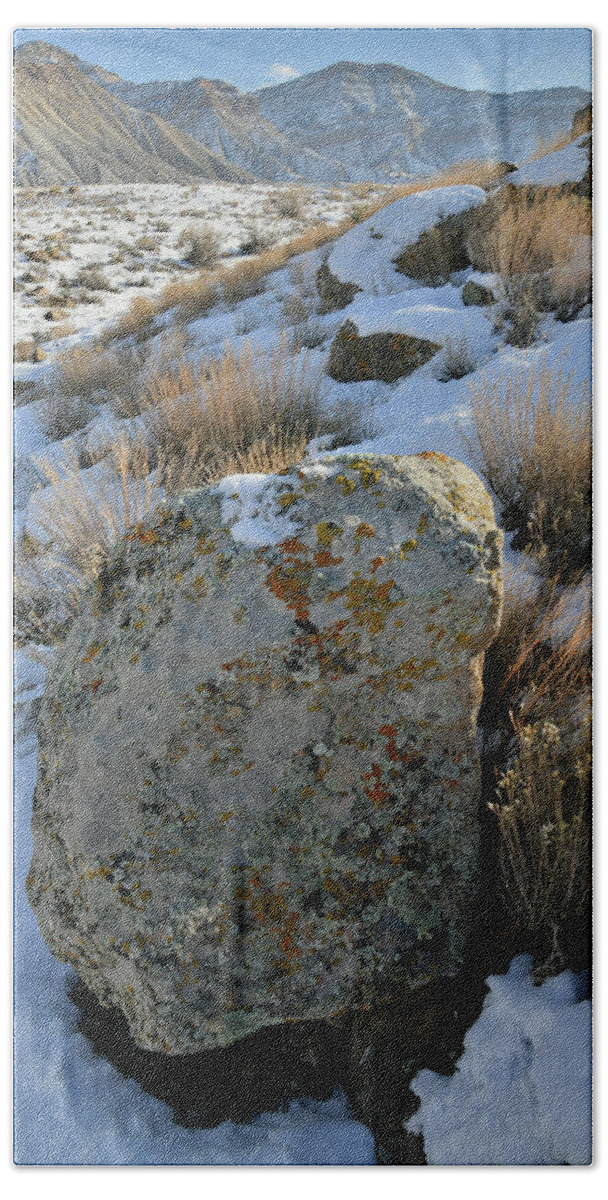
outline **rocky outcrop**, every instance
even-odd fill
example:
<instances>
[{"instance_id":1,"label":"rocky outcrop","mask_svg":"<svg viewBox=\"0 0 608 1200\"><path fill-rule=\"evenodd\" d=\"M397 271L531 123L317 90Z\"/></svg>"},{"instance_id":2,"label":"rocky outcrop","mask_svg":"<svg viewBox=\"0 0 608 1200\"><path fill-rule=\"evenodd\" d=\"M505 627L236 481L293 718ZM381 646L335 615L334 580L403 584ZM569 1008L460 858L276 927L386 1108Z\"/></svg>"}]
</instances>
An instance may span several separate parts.
<instances>
[{"instance_id":1,"label":"rocky outcrop","mask_svg":"<svg viewBox=\"0 0 608 1200\"><path fill-rule=\"evenodd\" d=\"M26 888L44 937L55 956L70 963L103 1004L119 1006L139 1047L177 1055L228 1044L251 1032L280 1022L332 1018L455 972L461 960L476 882L480 778L475 736L483 655L499 621L501 539L487 494L476 475L454 460L430 453L410 458L339 455L307 461L284 476L235 476L217 488L192 491L127 534L91 592L50 675L40 717L39 771L33 814L34 853Z\"/></svg>"}]
</instances>

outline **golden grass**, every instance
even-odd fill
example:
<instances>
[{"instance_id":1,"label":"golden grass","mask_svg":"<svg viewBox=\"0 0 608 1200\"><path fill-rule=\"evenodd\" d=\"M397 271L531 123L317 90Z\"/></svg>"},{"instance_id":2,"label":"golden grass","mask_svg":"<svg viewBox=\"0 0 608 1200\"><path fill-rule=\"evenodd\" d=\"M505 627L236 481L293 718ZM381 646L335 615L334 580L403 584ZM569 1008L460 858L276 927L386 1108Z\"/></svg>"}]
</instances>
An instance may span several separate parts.
<instances>
[{"instance_id":1,"label":"golden grass","mask_svg":"<svg viewBox=\"0 0 608 1200\"><path fill-rule=\"evenodd\" d=\"M39 344L33 339L22 339L15 342L13 348L13 360L18 363L35 361L34 356Z\"/></svg>"},{"instance_id":2,"label":"golden grass","mask_svg":"<svg viewBox=\"0 0 608 1200\"><path fill-rule=\"evenodd\" d=\"M588 201L572 193L564 193L561 188L516 187L507 184L473 214L467 241L467 248L473 265L478 269L495 272L500 275L508 301L516 300L527 285L535 303L550 308L589 293L591 262L590 233L591 208ZM557 293L556 300L548 293Z\"/></svg>"},{"instance_id":3,"label":"golden grass","mask_svg":"<svg viewBox=\"0 0 608 1200\"><path fill-rule=\"evenodd\" d=\"M470 385L469 393L472 409L473 432L464 438L475 466L481 472L503 505L502 519L506 529L515 532L513 547L532 554L545 574L567 581L587 566L590 550L591 464L591 411L588 385L576 385L573 372L566 372L566 359L554 365L505 370L497 375L485 374Z\"/></svg>"},{"instance_id":4,"label":"golden grass","mask_svg":"<svg viewBox=\"0 0 608 1200\"><path fill-rule=\"evenodd\" d=\"M342 440L353 440L361 435L361 425L349 409L326 411L322 401L323 373L305 354L295 359L284 336L275 349L264 354L247 342L237 351L227 343L222 358L203 360L196 367L185 363L170 372L149 379L143 410L149 442L159 450L166 464L165 475L170 490L201 485L236 470L279 470L301 458L308 441L322 433L335 433Z\"/></svg>"},{"instance_id":5,"label":"golden grass","mask_svg":"<svg viewBox=\"0 0 608 1200\"><path fill-rule=\"evenodd\" d=\"M591 663L592 629L590 574L586 573L568 589L560 588L557 579L549 580L531 594L510 578L506 580L501 628L488 653L487 698L494 706L493 723L507 723L511 728L514 718L519 725L550 720L564 726L571 718L573 708L589 707L591 700Z\"/></svg>"},{"instance_id":6,"label":"golden grass","mask_svg":"<svg viewBox=\"0 0 608 1200\"><path fill-rule=\"evenodd\" d=\"M58 559L77 585L84 586L96 577L115 545L129 528L140 520L160 502L163 495L160 466L151 472L146 445L123 438L116 443L108 456L89 471L81 470L77 457L72 450L66 449L49 457L39 456L33 460L52 486L51 494L39 497L36 508L37 522L54 547Z\"/></svg>"},{"instance_id":7,"label":"golden grass","mask_svg":"<svg viewBox=\"0 0 608 1200\"><path fill-rule=\"evenodd\" d=\"M106 345L115 338L137 337L149 334L155 318L162 309L153 301L145 297L140 296L135 298L130 306L112 327L105 331L100 340L102 345Z\"/></svg>"},{"instance_id":8,"label":"golden grass","mask_svg":"<svg viewBox=\"0 0 608 1200\"><path fill-rule=\"evenodd\" d=\"M39 549L23 543L16 566L17 623L25 639L53 642L63 637L82 590L98 576L117 542L170 493L206 484L229 474L282 472L304 457L308 441L321 433L335 435L341 443L358 440L367 432L358 411L345 406L328 411L322 400L323 375L304 355L291 356L285 338L271 351L263 353L247 343L236 351L228 344L221 358L191 365L184 358L170 371L150 371L143 405L144 431L136 440L123 436L94 467L83 471L75 451L65 447L33 460L52 488L36 497L36 519L42 535Z\"/></svg>"},{"instance_id":9,"label":"golden grass","mask_svg":"<svg viewBox=\"0 0 608 1200\"><path fill-rule=\"evenodd\" d=\"M91 395L99 391L111 391L121 386L124 381L125 371L129 369L133 370L132 357L116 350L102 348L95 345L72 348L58 355L54 372L56 386L67 396L84 396Z\"/></svg>"}]
</instances>

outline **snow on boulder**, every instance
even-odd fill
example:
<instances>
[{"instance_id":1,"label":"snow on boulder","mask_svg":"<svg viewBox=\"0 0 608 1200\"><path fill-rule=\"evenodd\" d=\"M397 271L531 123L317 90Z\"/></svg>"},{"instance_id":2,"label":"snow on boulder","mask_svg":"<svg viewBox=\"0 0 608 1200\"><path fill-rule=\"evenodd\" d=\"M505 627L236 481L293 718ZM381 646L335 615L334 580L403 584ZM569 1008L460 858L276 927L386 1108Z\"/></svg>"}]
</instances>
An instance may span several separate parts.
<instances>
[{"instance_id":1,"label":"snow on boulder","mask_svg":"<svg viewBox=\"0 0 608 1200\"><path fill-rule=\"evenodd\" d=\"M423 1069L410 1085L422 1104L407 1126L409 1132L423 1134L427 1160L434 1165L587 1165L591 1160L591 1003L580 1000L576 977L568 971L535 987L530 975L532 959L525 955L514 959L507 975L488 978L489 990L482 1013L465 1037L464 1051L451 1078Z\"/></svg>"},{"instance_id":2,"label":"snow on boulder","mask_svg":"<svg viewBox=\"0 0 608 1200\"><path fill-rule=\"evenodd\" d=\"M523 185L555 186L567 183L577 183L583 180L589 167L589 135L586 134L565 146L521 167L509 176L509 183Z\"/></svg>"},{"instance_id":3,"label":"snow on boulder","mask_svg":"<svg viewBox=\"0 0 608 1200\"><path fill-rule=\"evenodd\" d=\"M291 1020L328 1018L457 971L466 939L476 876L480 771L475 738L483 655L498 626L501 596L501 540L489 498L477 476L453 458L428 453L406 458L341 454L304 462L283 477L235 477L222 487L190 491L128 533L87 598L51 671L41 712L39 766L33 817L34 853L26 888L44 938L55 956L70 963L103 1004L120 1006L140 1048L177 1054L228 1044L262 1027Z\"/></svg>"},{"instance_id":4,"label":"snow on boulder","mask_svg":"<svg viewBox=\"0 0 608 1200\"><path fill-rule=\"evenodd\" d=\"M389 205L345 234L335 242L328 259L328 270L342 282L350 282L369 292L399 291L411 286L411 281L396 272L394 262L406 246L416 242L422 233L434 227L444 217L462 213L485 202L487 193L481 188L470 184L430 189L407 196Z\"/></svg>"},{"instance_id":5,"label":"snow on boulder","mask_svg":"<svg viewBox=\"0 0 608 1200\"><path fill-rule=\"evenodd\" d=\"M393 334L401 334L440 347L445 345L448 338L453 342L465 338L472 354L480 361L492 354L496 341L486 310L464 306L459 288L449 284L439 288L417 288L397 295L356 298L349 310L349 316L362 337L388 331Z\"/></svg>"}]
</instances>

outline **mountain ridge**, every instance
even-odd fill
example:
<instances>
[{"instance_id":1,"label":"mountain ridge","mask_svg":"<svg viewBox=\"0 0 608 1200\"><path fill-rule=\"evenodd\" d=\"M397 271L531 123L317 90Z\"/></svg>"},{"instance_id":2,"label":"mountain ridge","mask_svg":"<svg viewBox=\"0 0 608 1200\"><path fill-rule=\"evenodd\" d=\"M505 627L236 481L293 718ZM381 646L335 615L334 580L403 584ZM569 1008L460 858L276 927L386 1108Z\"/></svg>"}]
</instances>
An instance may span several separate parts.
<instances>
[{"instance_id":1,"label":"mountain ridge","mask_svg":"<svg viewBox=\"0 0 608 1200\"><path fill-rule=\"evenodd\" d=\"M218 179L236 182L258 180L336 183L369 180L387 182L433 173L463 159L480 158L519 162L534 152L538 141L570 128L573 115L590 97L583 89L557 87L511 93L463 90L391 63L365 64L342 61L255 92L243 92L232 84L199 76L186 81L165 80L134 83L43 41L29 41L15 50L15 173L17 182L47 184L77 182L188 182Z\"/></svg>"}]
</instances>

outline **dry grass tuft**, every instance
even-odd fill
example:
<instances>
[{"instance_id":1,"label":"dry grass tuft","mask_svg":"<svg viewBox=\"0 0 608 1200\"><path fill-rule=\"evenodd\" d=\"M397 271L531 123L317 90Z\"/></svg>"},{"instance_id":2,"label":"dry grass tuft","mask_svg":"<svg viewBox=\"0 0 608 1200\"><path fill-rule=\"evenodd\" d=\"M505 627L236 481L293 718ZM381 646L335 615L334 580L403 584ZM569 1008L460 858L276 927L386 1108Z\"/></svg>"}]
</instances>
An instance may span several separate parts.
<instances>
[{"instance_id":1,"label":"dry grass tuft","mask_svg":"<svg viewBox=\"0 0 608 1200\"><path fill-rule=\"evenodd\" d=\"M528 346L534 338L541 311L556 309L560 319L568 319L576 314L590 298L591 281L590 203L572 192L565 194L562 188L517 187L507 184L491 197L482 208L473 211L467 241L468 255L475 268L500 274L504 291L502 309L506 321L510 322L507 340L518 346Z\"/></svg>"},{"instance_id":2,"label":"dry grass tuft","mask_svg":"<svg viewBox=\"0 0 608 1200\"><path fill-rule=\"evenodd\" d=\"M181 233L176 243L177 248L185 246L184 260L194 267L207 270L212 269L217 262L219 254L219 244L217 236L209 226L203 224L195 227L190 227Z\"/></svg>"},{"instance_id":3,"label":"dry grass tuft","mask_svg":"<svg viewBox=\"0 0 608 1200\"><path fill-rule=\"evenodd\" d=\"M303 197L303 193L301 188L295 185L291 185L285 188L278 189L270 194L268 198L269 203L279 216L288 219L296 221L303 220L304 216Z\"/></svg>"},{"instance_id":4,"label":"dry grass tuft","mask_svg":"<svg viewBox=\"0 0 608 1200\"><path fill-rule=\"evenodd\" d=\"M251 463L265 463L263 470L274 471L300 459L308 441L322 433L332 433L345 442L361 437L361 424L349 410L327 412L322 400L323 378L321 368L314 368L306 354L296 358L291 355L285 337L274 350L263 354L248 343L236 351L228 343L222 358L202 361L197 368L187 364L149 381L144 412L150 445L156 447L166 464L165 477L170 490L201 485L231 472L252 469Z\"/></svg>"},{"instance_id":5,"label":"dry grass tuft","mask_svg":"<svg viewBox=\"0 0 608 1200\"><path fill-rule=\"evenodd\" d=\"M107 330L101 339L101 344L106 345L116 338L120 339L129 337L144 338L150 335L154 320L159 311L157 304L145 297L140 296L135 298L129 308L119 319L114 326Z\"/></svg>"},{"instance_id":6,"label":"dry grass tuft","mask_svg":"<svg viewBox=\"0 0 608 1200\"><path fill-rule=\"evenodd\" d=\"M116 443L108 456L88 470L81 470L77 455L69 448L50 457L39 457L34 460L51 486L50 494L38 497L36 508L36 522L53 546L58 561L73 578L75 585L84 586L96 577L116 544L128 529L146 516L162 499L161 469L158 465L151 472L147 446L124 437Z\"/></svg>"},{"instance_id":7,"label":"dry grass tuft","mask_svg":"<svg viewBox=\"0 0 608 1200\"><path fill-rule=\"evenodd\" d=\"M543 965L536 972L540 978L568 966L568 957L584 966L590 893L589 848L590 828L591 587L588 573L574 587L563 589L556 580L547 581L533 595L512 584L506 586L502 627L486 658L482 727L490 735L487 752L494 763L497 783L496 801L489 806L495 817L505 919L517 926Z\"/></svg>"},{"instance_id":8,"label":"dry grass tuft","mask_svg":"<svg viewBox=\"0 0 608 1200\"><path fill-rule=\"evenodd\" d=\"M537 971L537 976L544 977L566 966L562 943L572 922L585 918L590 900L590 751L587 739L583 739L575 754L564 757L560 729L551 721L540 724L517 726L517 755L509 769L502 774L497 791L498 801L490 806L497 819L500 837L500 867L505 896L523 926L538 939L544 934L549 956Z\"/></svg>"},{"instance_id":9,"label":"dry grass tuft","mask_svg":"<svg viewBox=\"0 0 608 1200\"><path fill-rule=\"evenodd\" d=\"M471 384L469 393L472 406L473 434L464 438L473 460L501 502L503 527L514 534L512 546L533 556L544 575L567 582L587 567L590 553L591 523L591 412L588 386L576 386L573 373L567 373L564 363L487 375Z\"/></svg>"}]
</instances>

